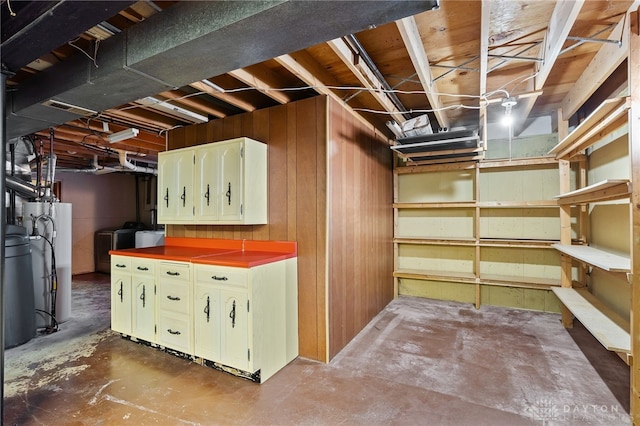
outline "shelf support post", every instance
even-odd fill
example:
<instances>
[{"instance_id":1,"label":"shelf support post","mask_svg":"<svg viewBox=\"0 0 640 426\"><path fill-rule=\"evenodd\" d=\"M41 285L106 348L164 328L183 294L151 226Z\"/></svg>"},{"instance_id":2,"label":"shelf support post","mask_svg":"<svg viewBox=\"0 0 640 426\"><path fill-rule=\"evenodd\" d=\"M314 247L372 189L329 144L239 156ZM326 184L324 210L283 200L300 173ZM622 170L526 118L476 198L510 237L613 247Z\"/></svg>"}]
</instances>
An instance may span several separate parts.
<instances>
[{"instance_id":1,"label":"shelf support post","mask_svg":"<svg viewBox=\"0 0 640 426\"><path fill-rule=\"evenodd\" d=\"M560 205L560 244L571 245L571 205ZM559 187L560 193L566 193L570 191L571 170L570 161L561 159L559 162ZM565 288L572 288L572 258L564 254L561 254L561 286ZM563 119L562 109L557 110L558 132L558 139L563 140L568 134L568 121ZM562 315L562 323L565 328L573 328L573 315L566 306L562 305L561 311Z\"/></svg>"},{"instance_id":2,"label":"shelf support post","mask_svg":"<svg viewBox=\"0 0 640 426\"><path fill-rule=\"evenodd\" d=\"M640 227L640 78L640 6L638 9L631 12L629 21L630 29L629 34L628 71L629 92L631 103L629 114L629 143L632 186L631 201L631 268L631 334L632 338L631 345L631 375L630 416L633 424L640 424L640 362L634 362L640 359Z\"/></svg>"}]
</instances>

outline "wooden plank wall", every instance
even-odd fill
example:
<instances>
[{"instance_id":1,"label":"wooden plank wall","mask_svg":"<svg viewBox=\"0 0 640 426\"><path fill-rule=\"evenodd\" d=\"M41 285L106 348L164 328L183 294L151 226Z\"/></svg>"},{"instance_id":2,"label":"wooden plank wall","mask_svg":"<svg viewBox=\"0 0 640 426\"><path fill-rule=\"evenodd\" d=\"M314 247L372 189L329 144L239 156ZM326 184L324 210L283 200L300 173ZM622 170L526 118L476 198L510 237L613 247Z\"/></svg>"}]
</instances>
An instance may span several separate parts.
<instances>
[{"instance_id":1,"label":"wooden plank wall","mask_svg":"<svg viewBox=\"0 0 640 426\"><path fill-rule=\"evenodd\" d=\"M268 144L269 210L268 224L247 226L171 225L167 226L167 235L181 237L275 240L298 241L299 331L299 347L301 356L326 362L326 298L326 249L326 99L322 96L293 103L210 121L209 123L180 128L170 131L168 137L168 149L174 149L244 136L264 142Z\"/></svg>"},{"instance_id":2,"label":"wooden plank wall","mask_svg":"<svg viewBox=\"0 0 640 426\"><path fill-rule=\"evenodd\" d=\"M298 241L299 330L300 356L327 362L336 354L393 298L392 191L392 156L384 137L363 125L337 103L322 96L169 131L168 148L174 149L244 136L268 143L269 197L269 224L252 226L168 225L167 235L189 237Z\"/></svg>"},{"instance_id":3,"label":"wooden plank wall","mask_svg":"<svg viewBox=\"0 0 640 426\"><path fill-rule=\"evenodd\" d=\"M393 299L393 216L392 155L386 138L358 121L335 101L329 99L328 142L329 161L328 166L328 214L330 219L328 224L329 258L328 272L329 328L329 359L334 356L378 313Z\"/></svg>"}]
</instances>

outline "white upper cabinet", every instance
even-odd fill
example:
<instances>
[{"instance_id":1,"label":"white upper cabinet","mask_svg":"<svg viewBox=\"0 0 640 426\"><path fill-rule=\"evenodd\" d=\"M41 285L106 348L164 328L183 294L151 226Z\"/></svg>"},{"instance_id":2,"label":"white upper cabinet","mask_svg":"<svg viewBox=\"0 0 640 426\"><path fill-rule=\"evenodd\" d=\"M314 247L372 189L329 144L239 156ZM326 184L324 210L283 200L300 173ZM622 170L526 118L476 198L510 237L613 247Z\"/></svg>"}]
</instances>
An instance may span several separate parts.
<instances>
[{"instance_id":1,"label":"white upper cabinet","mask_svg":"<svg viewBox=\"0 0 640 426\"><path fill-rule=\"evenodd\" d=\"M158 200L163 204L159 209L159 223L230 224L267 224L267 149L265 144L248 138L238 138L231 140L164 152L159 154L159 173ZM187 174L191 175L192 187L186 188ZM191 158L193 167L189 170L187 158ZM188 209L192 215L186 214ZM169 199L164 198L169 194Z\"/></svg>"}]
</instances>

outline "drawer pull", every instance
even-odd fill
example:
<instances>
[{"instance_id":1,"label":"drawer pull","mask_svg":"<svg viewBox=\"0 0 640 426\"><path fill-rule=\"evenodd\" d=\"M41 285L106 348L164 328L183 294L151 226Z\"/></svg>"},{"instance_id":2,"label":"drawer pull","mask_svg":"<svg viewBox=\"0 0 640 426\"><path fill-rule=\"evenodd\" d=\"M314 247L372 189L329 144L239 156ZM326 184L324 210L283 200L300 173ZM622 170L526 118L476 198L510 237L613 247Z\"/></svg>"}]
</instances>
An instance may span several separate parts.
<instances>
[{"instance_id":1,"label":"drawer pull","mask_svg":"<svg viewBox=\"0 0 640 426\"><path fill-rule=\"evenodd\" d=\"M180 274L179 272L167 271L166 274L172 276L179 276Z\"/></svg>"},{"instance_id":2,"label":"drawer pull","mask_svg":"<svg viewBox=\"0 0 640 426\"><path fill-rule=\"evenodd\" d=\"M229 279L225 276L219 277L215 275L211 277L214 280L222 281L226 281Z\"/></svg>"},{"instance_id":3,"label":"drawer pull","mask_svg":"<svg viewBox=\"0 0 640 426\"><path fill-rule=\"evenodd\" d=\"M179 301L181 300L180 297L173 296L169 295L165 296L170 300L175 301Z\"/></svg>"},{"instance_id":4,"label":"drawer pull","mask_svg":"<svg viewBox=\"0 0 640 426\"><path fill-rule=\"evenodd\" d=\"M123 300L123 283L124 282L120 281L120 288L118 292L117 293L120 297L120 301L122 304Z\"/></svg>"},{"instance_id":5,"label":"drawer pull","mask_svg":"<svg viewBox=\"0 0 640 426\"><path fill-rule=\"evenodd\" d=\"M116 264L115 266L118 268L124 268L127 266L124 264Z\"/></svg>"},{"instance_id":6,"label":"drawer pull","mask_svg":"<svg viewBox=\"0 0 640 426\"><path fill-rule=\"evenodd\" d=\"M144 267L138 266L137 269L141 271L148 271L149 269L148 267Z\"/></svg>"},{"instance_id":7,"label":"drawer pull","mask_svg":"<svg viewBox=\"0 0 640 426\"><path fill-rule=\"evenodd\" d=\"M168 333L169 333L173 335L179 335L182 333L179 331L175 331L171 329L167 329Z\"/></svg>"}]
</instances>

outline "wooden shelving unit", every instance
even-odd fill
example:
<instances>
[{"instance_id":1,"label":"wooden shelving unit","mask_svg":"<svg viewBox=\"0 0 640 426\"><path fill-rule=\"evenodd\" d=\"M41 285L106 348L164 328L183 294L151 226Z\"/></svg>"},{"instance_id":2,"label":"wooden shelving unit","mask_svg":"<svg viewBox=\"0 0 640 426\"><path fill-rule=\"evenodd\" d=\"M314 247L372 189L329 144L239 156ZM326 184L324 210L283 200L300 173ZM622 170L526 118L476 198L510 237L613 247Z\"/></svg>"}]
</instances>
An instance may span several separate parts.
<instances>
[{"instance_id":1,"label":"wooden shelving unit","mask_svg":"<svg viewBox=\"0 0 640 426\"><path fill-rule=\"evenodd\" d=\"M447 285L452 285L452 293L463 292L478 308L493 292L508 288L529 291L549 291L553 287L560 286L559 271L559 256L551 245L560 242L557 227L559 222L558 201L552 198L557 192L557 161L552 157L542 157L397 167L394 174L395 264L394 277L396 296L405 280L410 280L413 287L419 287L419 281L429 282L432 289L437 284L436 292L447 293ZM552 182L529 182L533 175L542 169ZM507 189L479 189L485 179L485 188L493 188L498 182ZM529 263L526 275L520 266L520 262ZM553 235L548 235L548 228L554 228Z\"/></svg>"},{"instance_id":2,"label":"wooden shelving unit","mask_svg":"<svg viewBox=\"0 0 640 426\"><path fill-rule=\"evenodd\" d=\"M564 305L563 323L570 328L573 315L584 325L604 347L619 354L628 362L631 351L630 324L588 290L587 274L590 268L597 268L608 273L623 274L629 279L631 271L631 258L587 245L571 245L571 228L568 223L572 206L583 206L578 220L588 220L586 205L598 205L605 202L628 199L633 194L631 179L612 178L603 180L554 196L558 204L566 213L565 222L561 228L561 244L553 244L554 248L563 255L565 267L562 276L561 288L554 288L553 291ZM550 152L560 161L574 162L579 154L586 153L588 158L590 154L587 150L606 138L611 133L625 126L631 104L630 97L607 99L576 128L556 145ZM574 282L571 264L578 264L578 280L583 288L573 288ZM568 173L561 174L565 188L571 187ZM587 176L590 171L582 169L581 174ZM630 253L635 249L631 242ZM582 167L589 162L583 160Z\"/></svg>"}]
</instances>

